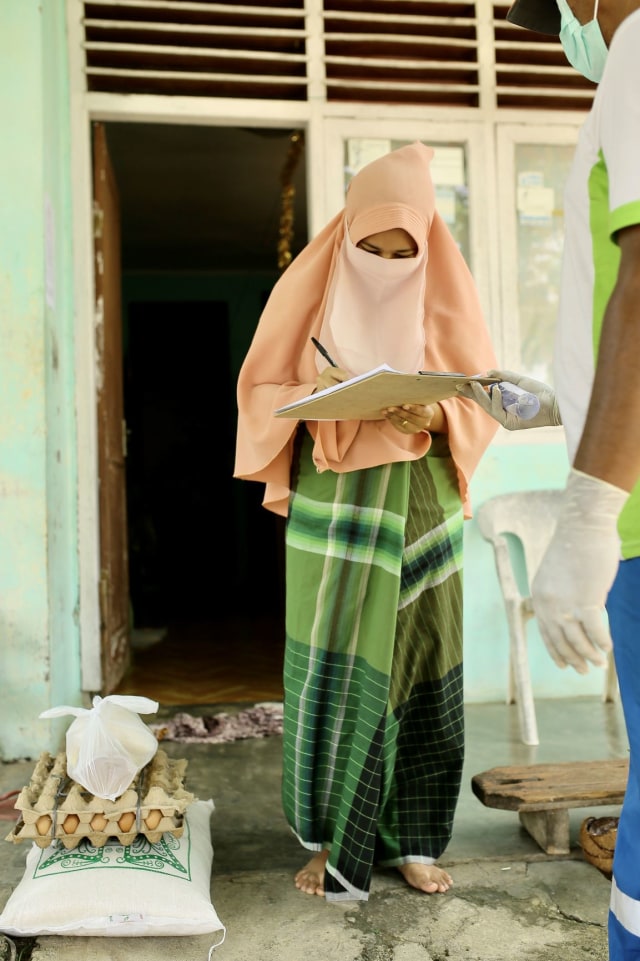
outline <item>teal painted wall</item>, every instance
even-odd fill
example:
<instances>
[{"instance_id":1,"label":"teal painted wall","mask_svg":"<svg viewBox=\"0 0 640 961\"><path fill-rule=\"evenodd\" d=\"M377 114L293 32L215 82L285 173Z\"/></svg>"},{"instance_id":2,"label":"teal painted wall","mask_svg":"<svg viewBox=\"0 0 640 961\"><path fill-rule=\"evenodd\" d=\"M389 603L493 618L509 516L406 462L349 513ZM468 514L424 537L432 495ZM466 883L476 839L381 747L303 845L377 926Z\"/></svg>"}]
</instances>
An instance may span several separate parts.
<instances>
[{"instance_id":1,"label":"teal painted wall","mask_svg":"<svg viewBox=\"0 0 640 961\"><path fill-rule=\"evenodd\" d=\"M43 14L43 157L45 264L45 377L47 430L46 439L48 597L50 650L49 699L51 706L82 703L80 658L79 611L77 451L75 405L75 352L74 253L72 241L72 219L71 146L65 0L40 4ZM48 726L51 743L58 743L69 723L68 718L52 722L38 721L40 727ZM93 317L84 317L86 323L93 323Z\"/></svg>"},{"instance_id":2,"label":"teal painted wall","mask_svg":"<svg viewBox=\"0 0 640 961\"><path fill-rule=\"evenodd\" d=\"M69 180L69 129L64 0L7 0L0 9L0 123L5 133L0 159L0 319L2 327L0 359L0 525L3 549L0 554L0 670L3 695L0 701L0 758L30 757L57 746L60 732L37 718L42 710L57 703L80 703L79 639L76 618L77 593L76 494L74 390L71 222L71 188Z\"/></svg>"}]
</instances>

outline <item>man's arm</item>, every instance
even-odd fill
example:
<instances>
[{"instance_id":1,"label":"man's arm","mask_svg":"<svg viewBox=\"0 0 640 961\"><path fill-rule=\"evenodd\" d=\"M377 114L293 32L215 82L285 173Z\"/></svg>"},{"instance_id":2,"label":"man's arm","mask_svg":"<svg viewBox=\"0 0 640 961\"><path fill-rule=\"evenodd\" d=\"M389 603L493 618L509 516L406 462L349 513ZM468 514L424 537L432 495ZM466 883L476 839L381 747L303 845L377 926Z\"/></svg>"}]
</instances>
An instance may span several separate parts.
<instances>
[{"instance_id":1,"label":"man's arm","mask_svg":"<svg viewBox=\"0 0 640 961\"><path fill-rule=\"evenodd\" d=\"M542 639L558 667L572 666L580 673L586 673L589 663L605 666L605 653L611 649L611 638L603 617L607 595L615 577L621 555L617 526L618 516L640 474L640 276L640 225L621 230L618 237L621 254L617 281L605 312L592 393L584 430L563 497L563 505L556 530L532 584L532 601ZM537 394L541 401L541 412L533 421L520 421L502 412L499 397L490 397L479 384L474 385L465 393L508 429L522 429L560 422L554 392L546 385L510 371L492 372Z\"/></svg>"},{"instance_id":2,"label":"man's arm","mask_svg":"<svg viewBox=\"0 0 640 961\"><path fill-rule=\"evenodd\" d=\"M621 231L618 238L621 254L617 281L605 312L591 399L583 433L563 497L563 506L554 535L532 584L532 602L542 637L555 663L562 668L571 664L580 674L588 671L588 662L604 666L606 652L611 649L611 637L603 619L607 595L614 581L620 560L620 545L617 527L618 516L640 474L640 379L637 372L640 355L640 225Z\"/></svg>"},{"instance_id":3,"label":"man's arm","mask_svg":"<svg viewBox=\"0 0 640 961\"><path fill-rule=\"evenodd\" d=\"M574 462L575 469L628 491L632 490L640 475L640 225L623 229L618 235L621 257L617 281L605 313L592 394L585 426Z\"/></svg>"}]
</instances>

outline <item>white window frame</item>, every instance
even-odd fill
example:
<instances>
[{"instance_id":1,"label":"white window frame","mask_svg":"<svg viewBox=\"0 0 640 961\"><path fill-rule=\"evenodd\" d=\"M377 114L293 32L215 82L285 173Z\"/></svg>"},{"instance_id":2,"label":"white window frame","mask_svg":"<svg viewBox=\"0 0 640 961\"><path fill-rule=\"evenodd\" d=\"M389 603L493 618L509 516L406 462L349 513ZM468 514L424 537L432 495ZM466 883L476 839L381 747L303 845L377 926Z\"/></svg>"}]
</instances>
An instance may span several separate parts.
<instances>
[{"instance_id":1,"label":"white window frame","mask_svg":"<svg viewBox=\"0 0 640 961\"><path fill-rule=\"evenodd\" d=\"M501 364L508 369L517 370L522 368L518 286L518 252L515 155L517 147L524 144L575 146L583 118L573 121L567 119L560 125L533 124L501 124L496 126L496 170L497 182L500 188L496 190L499 231L498 243L500 251L499 278L502 309L501 354Z\"/></svg>"}]
</instances>

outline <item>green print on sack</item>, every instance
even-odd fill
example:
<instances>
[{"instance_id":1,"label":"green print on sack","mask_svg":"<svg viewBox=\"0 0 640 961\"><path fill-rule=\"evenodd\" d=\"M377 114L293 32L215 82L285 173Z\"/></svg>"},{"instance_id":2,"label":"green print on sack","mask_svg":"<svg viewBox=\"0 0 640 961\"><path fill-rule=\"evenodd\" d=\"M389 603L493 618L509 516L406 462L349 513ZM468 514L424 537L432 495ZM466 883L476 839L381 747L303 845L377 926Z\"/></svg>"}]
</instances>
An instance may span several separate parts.
<instances>
[{"instance_id":1,"label":"green print on sack","mask_svg":"<svg viewBox=\"0 0 640 961\"><path fill-rule=\"evenodd\" d=\"M116 842L107 842L103 847L96 847L87 839L83 839L72 852L54 844L43 851L33 874L34 879L90 869L131 868L184 879L191 882L190 859L190 839L186 825L182 839L176 839L171 833L165 833L158 842L152 843L143 835L138 835L132 843L126 846Z\"/></svg>"}]
</instances>

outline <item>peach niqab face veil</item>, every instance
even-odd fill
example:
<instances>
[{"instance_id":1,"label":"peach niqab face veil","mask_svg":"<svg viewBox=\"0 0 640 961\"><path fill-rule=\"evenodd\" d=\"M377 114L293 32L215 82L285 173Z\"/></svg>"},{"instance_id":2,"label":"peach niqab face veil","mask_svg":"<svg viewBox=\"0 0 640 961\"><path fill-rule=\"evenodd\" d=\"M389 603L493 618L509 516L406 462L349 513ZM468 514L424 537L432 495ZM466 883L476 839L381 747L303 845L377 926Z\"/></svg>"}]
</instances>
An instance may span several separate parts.
<instances>
[{"instance_id":1,"label":"peach niqab face veil","mask_svg":"<svg viewBox=\"0 0 640 961\"><path fill-rule=\"evenodd\" d=\"M389 171L388 158L385 165L370 164L350 183L345 210L345 235L338 252L321 328L320 339L338 364L355 376L384 363L406 372L418 371L423 365L425 352L424 311L429 224L428 213L434 206L433 187L423 168L411 170L405 163L395 171ZM416 257L388 259L360 250L356 245L366 237L394 228L401 228L411 235L417 247ZM318 370L327 365L318 357Z\"/></svg>"}]
</instances>

